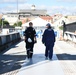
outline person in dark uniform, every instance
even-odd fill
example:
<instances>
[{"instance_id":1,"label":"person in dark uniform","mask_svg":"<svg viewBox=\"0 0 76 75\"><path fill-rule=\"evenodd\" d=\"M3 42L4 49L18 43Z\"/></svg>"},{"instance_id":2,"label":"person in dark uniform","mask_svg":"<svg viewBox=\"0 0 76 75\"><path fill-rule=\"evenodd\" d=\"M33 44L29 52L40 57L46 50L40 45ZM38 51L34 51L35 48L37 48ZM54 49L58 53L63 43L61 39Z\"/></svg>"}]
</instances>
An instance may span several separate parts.
<instances>
[{"instance_id":1,"label":"person in dark uniform","mask_svg":"<svg viewBox=\"0 0 76 75\"><path fill-rule=\"evenodd\" d=\"M29 28L28 26L24 32L25 40L26 44L27 56L28 58L32 58L33 54L33 48L35 43L37 42L36 37L36 32L34 28L33 27L33 23L31 21L29 24Z\"/></svg>"},{"instance_id":2,"label":"person in dark uniform","mask_svg":"<svg viewBox=\"0 0 76 75\"><path fill-rule=\"evenodd\" d=\"M55 35L54 31L49 23L46 25L46 28L48 28L44 31L42 39L42 43L45 44L46 48L45 53L45 57L48 58L49 56L49 59L52 59L53 53L53 49L55 41Z\"/></svg>"}]
</instances>

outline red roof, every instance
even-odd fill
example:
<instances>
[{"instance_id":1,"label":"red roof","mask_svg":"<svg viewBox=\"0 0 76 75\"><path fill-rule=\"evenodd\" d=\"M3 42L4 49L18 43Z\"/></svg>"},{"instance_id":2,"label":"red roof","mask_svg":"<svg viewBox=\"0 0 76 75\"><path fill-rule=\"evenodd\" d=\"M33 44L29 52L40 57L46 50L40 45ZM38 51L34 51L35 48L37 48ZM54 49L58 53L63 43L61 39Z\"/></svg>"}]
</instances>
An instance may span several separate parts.
<instances>
[{"instance_id":1,"label":"red roof","mask_svg":"<svg viewBox=\"0 0 76 75\"><path fill-rule=\"evenodd\" d=\"M49 21L53 22L53 18L50 16L41 16L39 17L49 22L51 22Z\"/></svg>"}]
</instances>

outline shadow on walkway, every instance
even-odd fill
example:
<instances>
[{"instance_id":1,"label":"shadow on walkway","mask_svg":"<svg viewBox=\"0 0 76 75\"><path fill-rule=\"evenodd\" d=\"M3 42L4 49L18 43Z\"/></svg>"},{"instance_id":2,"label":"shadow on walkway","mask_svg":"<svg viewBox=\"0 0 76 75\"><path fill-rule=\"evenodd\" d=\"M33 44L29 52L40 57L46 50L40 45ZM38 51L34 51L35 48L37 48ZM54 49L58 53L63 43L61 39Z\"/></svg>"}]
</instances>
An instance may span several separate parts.
<instances>
[{"instance_id":1,"label":"shadow on walkway","mask_svg":"<svg viewBox=\"0 0 76 75\"><path fill-rule=\"evenodd\" d=\"M0 55L0 74L2 74L10 72L21 68L21 64L23 63L23 59L24 61L26 57L25 55Z\"/></svg>"},{"instance_id":2,"label":"shadow on walkway","mask_svg":"<svg viewBox=\"0 0 76 75\"><path fill-rule=\"evenodd\" d=\"M15 46L18 44L22 42L22 40L14 44L0 52L0 54L3 54L9 50L13 48L17 48L19 46Z\"/></svg>"},{"instance_id":3,"label":"shadow on walkway","mask_svg":"<svg viewBox=\"0 0 76 75\"><path fill-rule=\"evenodd\" d=\"M29 59L29 62L26 58L26 55L0 55L0 74L2 74L15 71L20 69L22 64L23 68L24 66L25 68L26 69L40 65L45 64L43 63L47 63L47 58L46 60L44 54L34 54L32 59ZM56 60L58 59L54 59L52 60Z\"/></svg>"},{"instance_id":4,"label":"shadow on walkway","mask_svg":"<svg viewBox=\"0 0 76 75\"><path fill-rule=\"evenodd\" d=\"M59 60L76 60L76 55L73 55L65 53L63 54L56 54Z\"/></svg>"},{"instance_id":5,"label":"shadow on walkway","mask_svg":"<svg viewBox=\"0 0 76 75\"><path fill-rule=\"evenodd\" d=\"M21 68L21 64L24 63L24 61L26 57L26 54L25 55L21 55L26 52L25 51L22 51L22 52L21 51L17 51L17 52L12 52L8 54L8 52L7 51L10 51L11 49L14 49L13 51L15 50L15 48L18 48L17 44L21 43L21 41L11 46L11 47L7 48L6 50L4 50L2 52L0 52L0 75L5 73L11 72L17 70ZM16 49L17 50L17 49Z\"/></svg>"},{"instance_id":6,"label":"shadow on walkway","mask_svg":"<svg viewBox=\"0 0 76 75\"><path fill-rule=\"evenodd\" d=\"M39 66L45 64L50 62L48 61L53 62L51 61L56 61L57 59L55 55L54 56L52 60L46 59L44 55L45 54L34 54L32 59L28 59L30 60L26 59L24 64L21 66L24 67L20 70L25 70L30 68Z\"/></svg>"}]
</instances>

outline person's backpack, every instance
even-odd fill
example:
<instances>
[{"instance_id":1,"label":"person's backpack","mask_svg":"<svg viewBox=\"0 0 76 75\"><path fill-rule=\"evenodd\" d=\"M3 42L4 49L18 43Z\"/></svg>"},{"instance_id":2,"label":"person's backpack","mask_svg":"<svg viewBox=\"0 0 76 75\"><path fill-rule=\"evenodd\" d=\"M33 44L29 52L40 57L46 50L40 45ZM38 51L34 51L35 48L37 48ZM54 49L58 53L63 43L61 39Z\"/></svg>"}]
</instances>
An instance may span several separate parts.
<instances>
[{"instance_id":1,"label":"person's backpack","mask_svg":"<svg viewBox=\"0 0 76 75\"><path fill-rule=\"evenodd\" d=\"M30 38L34 38L35 33L34 28L30 28L30 26L27 30L26 37Z\"/></svg>"},{"instance_id":2,"label":"person's backpack","mask_svg":"<svg viewBox=\"0 0 76 75\"><path fill-rule=\"evenodd\" d=\"M28 27L25 32L25 35L27 39L27 41L31 43L33 40L35 35L35 31L34 28L30 27Z\"/></svg>"}]
</instances>

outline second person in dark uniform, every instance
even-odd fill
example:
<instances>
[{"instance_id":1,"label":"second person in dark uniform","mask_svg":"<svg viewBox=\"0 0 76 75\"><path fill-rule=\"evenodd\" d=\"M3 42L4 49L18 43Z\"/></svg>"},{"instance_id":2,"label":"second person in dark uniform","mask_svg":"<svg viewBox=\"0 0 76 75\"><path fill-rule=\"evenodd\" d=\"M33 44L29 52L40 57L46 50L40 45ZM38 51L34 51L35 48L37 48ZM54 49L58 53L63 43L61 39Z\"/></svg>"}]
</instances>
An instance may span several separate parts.
<instances>
[{"instance_id":1,"label":"second person in dark uniform","mask_svg":"<svg viewBox=\"0 0 76 75\"><path fill-rule=\"evenodd\" d=\"M25 37L26 47L27 52L27 56L28 58L32 58L33 54L33 52L34 42L35 44L37 40L36 39L36 32L34 28L33 27L33 23L31 21L29 24L29 28L28 26L24 33Z\"/></svg>"},{"instance_id":2,"label":"second person in dark uniform","mask_svg":"<svg viewBox=\"0 0 76 75\"><path fill-rule=\"evenodd\" d=\"M45 57L48 58L49 56L49 59L52 59L53 53L53 49L55 41L55 35L54 31L49 23L46 25L46 28L48 28L44 31L42 39L43 44L45 44L46 48L45 53Z\"/></svg>"}]
</instances>

